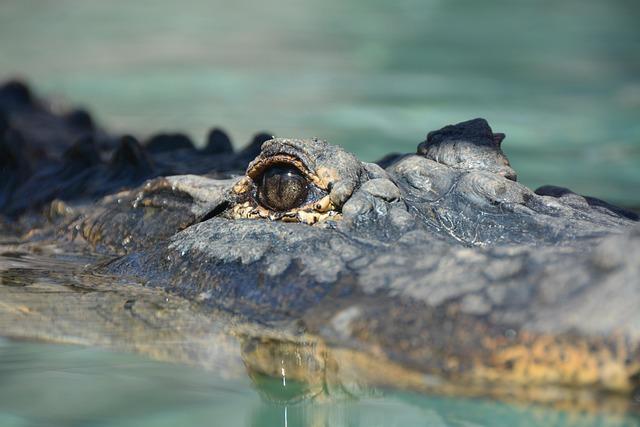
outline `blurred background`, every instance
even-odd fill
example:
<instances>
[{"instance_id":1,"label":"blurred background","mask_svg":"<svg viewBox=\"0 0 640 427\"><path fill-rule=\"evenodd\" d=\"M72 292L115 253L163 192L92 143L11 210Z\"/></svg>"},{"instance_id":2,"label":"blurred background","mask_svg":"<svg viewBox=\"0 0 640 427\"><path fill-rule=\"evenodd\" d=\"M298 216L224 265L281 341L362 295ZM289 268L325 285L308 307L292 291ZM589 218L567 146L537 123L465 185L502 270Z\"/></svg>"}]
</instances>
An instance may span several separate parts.
<instances>
[{"instance_id":1,"label":"blurred background","mask_svg":"<svg viewBox=\"0 0 640 427\"><path fill-rule=\"evenodd\" d=\"M487 118L495 131L507 133L504 149L523 183L531 187L551 183L631 207L640 207L640 4L637 0L393 0L312 0L182 0L0 0L0 78L21 77L29 80L39 92L62 104L81 104L94 112L102 125L111 130L144 136L159 131L184 131L200 143L211 126L223 126L240 147L256 132L265 130L279 136L318 136L345 147L370 162L392 151L412 152L429 130L477 117Z\"/></svg>"}]
</instances>

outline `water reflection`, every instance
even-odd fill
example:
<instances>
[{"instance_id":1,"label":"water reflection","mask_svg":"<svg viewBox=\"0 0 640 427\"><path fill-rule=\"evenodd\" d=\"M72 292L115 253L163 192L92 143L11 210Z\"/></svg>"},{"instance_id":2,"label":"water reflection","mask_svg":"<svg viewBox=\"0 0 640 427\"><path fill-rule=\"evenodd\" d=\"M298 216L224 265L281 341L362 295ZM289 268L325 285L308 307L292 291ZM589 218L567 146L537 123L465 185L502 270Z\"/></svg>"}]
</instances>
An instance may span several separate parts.
<instances>
[{"instance_id":1,"label":"water reflection","mask_svg":"<svg viewBox=\"0 0 640 427\"><path fill-rule=\"evenodd\" d=\"M505 378L499 381L483 381L463 376L455 377L443 376L440 372L424 373L396 363L379 354L328 345L321 339L311 336L276 336L270 331L264 331L260 336L240 336L242 359L248 374L255 386L268 401L284 404L290 404L306 401L319 402L330 401L335 402L379 396L390 390L404 390L442 396L473 397L488 397L509 402L529 402L560 410L575 411L622 413L630 410L640 412L640 403L625 394L617 394L585 387L568 387L560 385L511 383Z\"/></svg>"},{"instance_id":2,"label":"water reflection","mask_svg":"<svg viewBox=\"0 0 640 427\"><path fill-rule=\"evenodd\" d=\"M489 400L437 397L408 392L384 391L345 394L317 399L316 392L326 375L326 365L304 349L293 350L288 357L282 350L250 348L256 343L249 344L248 354L254 354L247 363L252 378L223 378L222 373L157 362L129 354L114 353L87 348L0 340L0 425L21 426L45 425L49 426L94 425L107 427L126 426L216 425L265 427L286 426L405 426L409 425L448 426L474 425L481 426L640 426L640 419L635 415L600 412L559 411L546 407L505 404ZM281 376L255 375L255 371L271 370L277 373L279 362L269 369L265 354L286 358L285 365L295 371L298 357L309 362L313 375L297 371L309 381L303 385L293 378L286 378L286 392Z\"/></svg>"},{"instance_id":3,"label":"water reflection","mask_svg":"<svg viewBox=\"0 0 640 427\"><path fill-rule=\"evenodd\" d=\"M373 376L360 377L350 371L346 359L344 364L334 357L333 352L323 343L316 339L305 340L281 339L266 336L258 337L247 337L242 338L242 358L248 374L254 385L267 401L288 405L306 401L314 402L348 400L379 395L371 381Z\"/></svg>"},{"instance_id":4,"label":"water reflection","mask_svg":"<svg viewBox=\"0 0 640 427\"><path fill-rule=\"evenodd\" d=\"M294 404L306 400L311 400L324 395L326 388L326 360L315 351L315 345L297 345L293 343L283 343L257 337L248 337L243 340L242 347L242 358L245 364L248 374L256 388L264 397L268 401L285 405Z\"/></svg>"}]
</instances>

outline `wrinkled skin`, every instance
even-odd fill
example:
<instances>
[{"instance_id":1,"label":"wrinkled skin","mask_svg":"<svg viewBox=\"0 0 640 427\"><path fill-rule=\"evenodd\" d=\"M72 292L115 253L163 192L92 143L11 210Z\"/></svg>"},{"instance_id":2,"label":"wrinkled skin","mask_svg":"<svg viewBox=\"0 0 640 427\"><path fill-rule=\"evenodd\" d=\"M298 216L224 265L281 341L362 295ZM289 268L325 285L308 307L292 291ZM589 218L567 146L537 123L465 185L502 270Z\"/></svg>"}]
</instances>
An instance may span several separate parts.
<instances>
[{"instance_id":1,"label":"wrinkled skin","mask_svg":"<svg viewBox=\"0 0 640 427\"><path fill-rule=\"evenodd\" d=\"M130 137L117 141L94 127L79 133L43 108L41 113L57 124L68 149L36 150L38 140L23 135L30 126L34 100L19 109L6 103L3 107L13 121L5 126L3 148L14 153L1 172L11 179L1 190L5 232L23 236L17 241L101 254L89 260L90 270L104 275L129 278L144 285L109 290L131 296L122 309L117 296L98 294L90 305L104 307L111 322L133 310L151 327L121 328L99 325L81 341L106 345L100 331L116 340L135 342L128 347L170 360L201 361L210 348L190 342L182 348L148 350L144 343L186 333L191 329L207 330L205 339L222 341L210 325L235 324L232 347L252 375L279 375L279 362L304 355L305 364L290 362L294 377L307 383L306 394L349 389L352 376L369 384L457 394L488 395L537 401L599 402L601 392L614 392L630 402L640 388L640 231L635 213L551 185L533 191L520 184L500 146L505 135L494 133L482 118L432 131L414 153L384 159L383 166L363 162L338 147L317 139L273 139L259 138L245 150L235 154L219 130L210 137L210 149L197 150L182 140L174 150L164 137L143 147ZM9 335L53 339L78 334L70 325L39 328L32 319L25 328L13 325ZM265 197L265 173L273 168L295 184L288 188L278 179ZM20 172L22 164L47 164L46 172ZM275 210L263 202L284 194L288 199ZM39 314L56 318L46 304L39 304ZM185 302L164 302L165 291ZM310 187L296 194L302 178ZM85 312L75 320L92 317Z\"/></svg>"}]
</instances>

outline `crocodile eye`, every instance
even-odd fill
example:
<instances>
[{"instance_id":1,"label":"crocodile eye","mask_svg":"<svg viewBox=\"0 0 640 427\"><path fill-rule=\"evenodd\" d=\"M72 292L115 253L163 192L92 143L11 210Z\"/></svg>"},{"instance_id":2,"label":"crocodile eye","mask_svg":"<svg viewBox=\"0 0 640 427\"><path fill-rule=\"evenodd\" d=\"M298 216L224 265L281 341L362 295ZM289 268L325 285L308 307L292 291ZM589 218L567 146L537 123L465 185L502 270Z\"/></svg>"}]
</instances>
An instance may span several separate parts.
<instances>
[{"instance_id":1,"label":"crocodile eye","mask_svg":"<svg viewBox=\"0 0 640 427\"><path fill-rule=\"evenodd\" d=\"M297 168L284 165L273 165L266 170L259 179L257 193L259 202L264 206L272 210L282 212L287 211L300 206L306 201L309 191L308 186L309 182Z\"/></svg>"}]
</instances>

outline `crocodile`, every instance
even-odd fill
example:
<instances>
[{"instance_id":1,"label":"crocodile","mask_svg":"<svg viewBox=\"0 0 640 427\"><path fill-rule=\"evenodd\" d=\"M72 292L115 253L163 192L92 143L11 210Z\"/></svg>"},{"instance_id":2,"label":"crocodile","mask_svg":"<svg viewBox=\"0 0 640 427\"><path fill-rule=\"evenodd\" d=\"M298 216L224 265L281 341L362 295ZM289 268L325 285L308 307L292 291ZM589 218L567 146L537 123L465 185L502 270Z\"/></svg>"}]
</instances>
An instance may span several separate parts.
<instances>
[{"instance_id":1,"label":"crocodile","mask_svg":"<svg viewBox=\"0 0 640 427\"><path fill-rule=\"evenodd\" d=\"M142 352L160 359L190 363L228 372L246 370L256 382L285 373L302 384L301 396L352 395L368 387L391 387L455 395L488 396L529 401L591 406L614 401L626 408L640 399L640 229L637 213L553 185L533 190L521 184L501 147L506 135L494 132L484 119L474 119L430 132L413 153L392 154L375 163L362 162L352 154L321 139L277 138L262 132L238 152L222 129L212 129L202 149L183 134L158 134L141 143L133 136L114 136L101 129L86 110L60 111L35 96L27 85L13 80L0 88L0 230L2 238L0 321L5 336L99 345ZM38 268L24 269L25 260Z\"/></svg>"}]
</instances>

